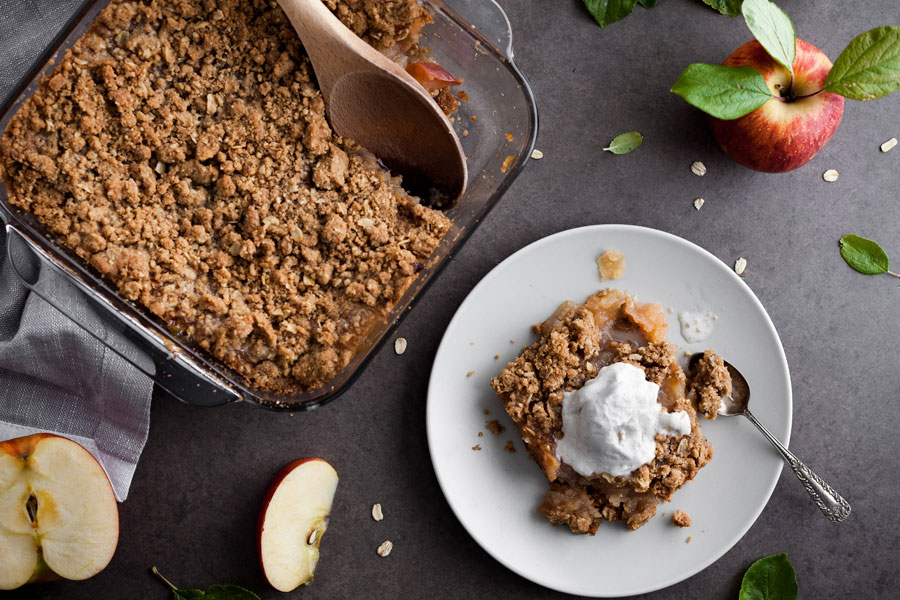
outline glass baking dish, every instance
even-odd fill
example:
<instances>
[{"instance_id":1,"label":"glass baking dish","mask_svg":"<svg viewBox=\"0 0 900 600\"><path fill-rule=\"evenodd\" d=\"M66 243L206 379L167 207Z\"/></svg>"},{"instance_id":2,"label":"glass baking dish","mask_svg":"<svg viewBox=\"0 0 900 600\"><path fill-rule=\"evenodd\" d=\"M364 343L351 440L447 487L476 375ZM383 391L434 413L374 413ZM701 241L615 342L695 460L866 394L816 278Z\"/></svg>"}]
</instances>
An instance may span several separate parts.
<instances>
[{"instance_id":1,"label":"glass baking dish","mask_svg":"<svg viewBox=\"0 0 900 600\"><path fill-rule=\"evenodd\" d=\"M297 394L278 394L250 385L239 374L186 341L174 336L160 319L141 306L126 301L75 253L56 243L35 218L10 204L4 184L0 183L0 217L5 222L8 259L26 286L65 314L78 314L77 305L90 304L105 322L106 331L86 330L149 376L162 387L186 403L212 406L234 401L245 401L269 408L296 411L319 407L345 390L394 331L401 320L519 174L531 156L537 132L537 110L529 83L513 62L512 39L508 18L495 0L424 0L435 22L424 29L420 45L427 46L434 60L465 81L462 87L469 96L453 119L466 155L469 174L468 189L458 204L447 212L453 224L432 257L386 318L366 339L350 363L325 386ZM46 75L51 73L57 58L79 39L110 0L96 0L87 4L71 21L0 112L0 131L5 130L9 121Z\"/></svg>"}]
</instances>

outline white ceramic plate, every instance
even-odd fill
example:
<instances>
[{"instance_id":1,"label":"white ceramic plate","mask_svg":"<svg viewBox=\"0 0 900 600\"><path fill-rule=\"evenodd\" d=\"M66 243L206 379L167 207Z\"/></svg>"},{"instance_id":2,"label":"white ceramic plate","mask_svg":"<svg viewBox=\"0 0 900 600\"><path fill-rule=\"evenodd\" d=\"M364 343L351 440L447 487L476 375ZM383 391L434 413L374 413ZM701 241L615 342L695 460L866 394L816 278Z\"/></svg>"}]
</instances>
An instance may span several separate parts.
<instances>
[{"instance_id":1,"label":"white ceramic plate","mask_svg":"<svg viewBox=\"0 0 900 600\"><path fill-rule=\"evenodd\" d=\"M561 232L527 246L498 265L471 292L450 323L435 358L428 391L427 431L432 461L442 490L459 520L480 545L498 561L522 576L554 590L594 597L628 596L661 589L686 579L714 562L740 540L766 505L781 470L782 460L749 422L740 418L722 418L702 425L714 449L714 459L667 504L660 504L656 517L637 531L628 531L621 522L603 523L595 536L575 536L565 527L552 527L536 510L548 486L542 472L527 455L513 424L488 382L535 337L529 326L548 317L564 299L579 302L602 287L619 287L645 302L652 301L674 309L669 315L669 340L690 352L713 348L742 371L751 385L753 413L787 444L792 412L790 379L784 352L771 320L749 287L724 263L696 245L670 234L636 226L598 225ZM690 345L681 338L677 314L683 310L709 309L719 317L709 338ZM595 258L608 249L620 250L627 258L626 276L613 282L600 282ZM685 530L672 525L671 514L676 508L689 512L694 524ZM485 425L487 419L497 419L507 430L494 436ZM507 440L514 440L517 453L503 451Z\"/></svg>"}]
</instances>

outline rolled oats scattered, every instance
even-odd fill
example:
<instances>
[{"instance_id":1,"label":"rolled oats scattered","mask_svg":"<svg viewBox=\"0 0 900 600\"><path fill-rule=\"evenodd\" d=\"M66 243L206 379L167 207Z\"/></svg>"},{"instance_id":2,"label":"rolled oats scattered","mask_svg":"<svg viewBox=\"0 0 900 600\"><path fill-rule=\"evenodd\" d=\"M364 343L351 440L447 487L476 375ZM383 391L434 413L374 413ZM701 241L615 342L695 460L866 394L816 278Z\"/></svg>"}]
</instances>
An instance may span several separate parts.
<instances>
[{"instance_id":1,"label":"rolled oats scattered","mask_svg":"<svg viewBox=\"0 0 900 600\"><path fill-rule=\"evenodd\" d=\"M708 170L703 163L699 161L695 161L691 166L691 170L695 175L700 176L704 176Z\"/></svg>"},{"instance_id":2,"label":"rolled oats scattered","mask_svg":"<svg viewBox=\"0 0 900 600\"><path fill-rule=\"evenodd\" d=\"M395 340L394 348L396 355L402 355L405 351L407 347L407 341L404 337L400 337Z\"/></svg>"},{"instance_id":3,"label":"rolled oats scattered","mask_svg":"<svg viewBox=\"0 0 900 600\"><path fill-rule=\"evenodd\" d=\"M382 557L387 557L391 553L393 546L392 542L388 540L380 545L377 550L377 554Z\"/></svg>"},{"instance_id":4,"label":"rolled oats scattered","mask_svg":"<svg viewBox=\"0 0 900 600\"><path fill-rule=\"evenodd\" d=\"M881 152L887 152L896 146L898 142L897 138L892 138L884 143L880 146Z\"/></svg>"},{"instance_id":5,"label":"rolled oats scattered","mask_svg":"<svg viewBox=\"0 0 900 600\"><path fill-rule=\"evenodd\" d=\"M739 257L736 261L733 268L736 274L742 275L746 268L747 264L747 260L743 257Z\"/></svg>"},{"instance_id":6,"label":"rolled oats scattered","mask_svg":"<svg viewBox=\"0 0 900 600\"><path fill-rule=\"evenodd\" d=\"M531 154L531 158L535 160L539 160L543 158L543 152L537 149L534 149Z\"/></svg>"},{"instance_id":7,"label":"rolled oats scattered","mask_svg":"<svg viewBox=\"0 0 900 600\"><path fill-rule=\"evenodd\" d=\"M703 205L704 205L705 201L702 197L699 197L694 200L693 204L695 208L695 209L699 211Z\"/></svg>"},{"instance_id":8,"label":"rolled oats scattered","mask_svg":"<svg viewBox=\"0 0 900 600\"><path fill-rule=\"evenodd\" d=\"M832 169L828 169L823 175L823 179L827 182L832 182L837 181L839 175L838 171Z\"/></svg>"},{"instance_id":9,"label":"rolled oats scattered","mask_svg":"<svg viewBox=\"0 0 900 600\"><path fill-rule=\"evenodd\" d=\"M380 503L377 503L373 505L371 513L372 517L376 521L382 521L384 517L383 516L383 512Z\"/></svg>"}]
</instances>

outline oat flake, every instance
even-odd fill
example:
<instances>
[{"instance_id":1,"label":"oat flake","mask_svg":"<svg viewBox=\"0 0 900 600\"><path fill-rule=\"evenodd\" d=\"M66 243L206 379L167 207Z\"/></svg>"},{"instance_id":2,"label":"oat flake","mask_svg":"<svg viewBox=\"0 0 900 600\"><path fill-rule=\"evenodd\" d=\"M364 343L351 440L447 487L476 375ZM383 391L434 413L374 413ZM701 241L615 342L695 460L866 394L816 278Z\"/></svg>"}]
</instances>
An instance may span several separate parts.
<instances>
[{"instance_id":1,"label":"oat flake","mask_svg":"<svg viewBox=\"0 0 900 600\"><path fill-rule=\"evenodd\" d=\"M696 198L693 203L695 209L699 211L703 205L704 205L705 201L701 196L700 198Z\"/></svg>"},{"instance_id":2,"label":"oat flake","mask_svg":"<svg viewBox=\"0 0 900 600\"><path fill-rule=\"evenodd\" d=\"M884 143L880 146L881 152L887 152L896 146L898 142L897 138L892 138Z\"/></svg>"},{"instance_id":3,"label":"oat flake","mask_svg":"<svg viewBox=\"0 0 900 600\"><path fill-rule=\"evenodd\" d=\"M396 355L402 355L405 351L407 347L407 341L404 337L400 337L395 340L394 348Z\"/></svg>"},{"instance_id":4,"label":"oat flake","mask_svg":"<svg viewBox=\"0 0 900 600\"><path fill-rule=\"evenodd\" d=\"M531 154L531 158L535 160L539 160L543 158L543 152L537 149L534 149Z\"/></svg>"},{"instance_id":5,"label":"oat flake","mask_svg":"<svg viewBox=\"0 0 900 600\"><path fill-rule=\"evenodd\" d=\"M380 545L377 550L377 554L382 557L387 557L391 553L393 546L392 542L388 540Z\"/></svg>"},{"instance_id":6,"label":"oat flake","mask_svg":"<svg viewBox=\"0 0 900 600\"><path fill-rule=\"evenodd\" d=\"M375 521L382 521L384 517L383 518L383 513L382 508L380 502L373 505L371 513L372 517Z\"/></svg>"},{"instance_id":7,"label":"oat flake","mask_svg":"<svg viewBox=\"0 0 900 600\"><path fill-rule=\"evenodd\" d=\"M703 163L699 161L695 161L691 166L691 170L695 175L700 176L704 176L708 170Z\"/></svg>"},{"instance_id":8,"label":"oat flake","mask_svg":"<svg viewBox=\"0 0 900 600\"><path fill-rule=\"evenodd\" d=\"M832 169L828 169L823 175L823 179L827 182L834 182L838 180L839 174L837 170Z\"/></svg>"},{"instance_id":9,"label":"oat flake","mask_svg":"<svg viewBox=\"0 0 900 600\"><path fill-rule=\"evenodd\" d=\"M736 274L741 275L743 274L746 268L747 264L747 260L743 257L739 257L736 261L733 268Z\"/></svg>"}]
</instances>

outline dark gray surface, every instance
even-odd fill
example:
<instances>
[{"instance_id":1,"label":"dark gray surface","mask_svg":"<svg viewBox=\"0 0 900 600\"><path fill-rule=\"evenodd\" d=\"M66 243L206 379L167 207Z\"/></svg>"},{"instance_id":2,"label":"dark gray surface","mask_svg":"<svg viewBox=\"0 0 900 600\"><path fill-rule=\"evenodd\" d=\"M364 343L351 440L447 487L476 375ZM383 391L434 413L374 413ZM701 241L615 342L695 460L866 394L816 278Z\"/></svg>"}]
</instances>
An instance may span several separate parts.
<instances>
[{"instance_id":1,"label":"dark gray surface","mask_svg":"<svg viewBox=\"0 0 900 600\"><path fill-rule=\"evenodd\" d=\"M342 476L315 583L288 597L319 598L391 597L516 598L561 597L507 571L478 547L448 510L431 467L423 425L430 365L445 327L468 291L497 263L526 244L560 230L593 223L633 223L662 229L696 242L730 264L740 255L750 261L745 278L770 313L784 343L794 383L794 424L791 447L851 502L854 511L844 524L827 523L787 469L759 520L735 547L711 567L674 587L643 597L655 599L736 598L743 571L755 558L787 551L796 569L802 598L896 598L900 544L897 412L900 368L897 279L858 275L838 255L837 240L847 232L877 239L900 265L900 148L883 155L877 146L900 133L900 93L873 103L847 102L843 122L829 145L808 165L786 176L758 174L735 165L718 150L701 114L667 91L687 63L719 61L750 37L742 22L711 13L696 0L670 0L601 31L575 0L503 0L512 20L518 62L535 87L542 120L538 146L546 157L530 166L398 330L410 346L401 358L386 346L348 393L319 411L288 416L241 405L212 409L192 408L160 394L153 403L150 437L127 502L120 506L121 534L117 554L106 570L88 582L52 584L38 588L56 598L165 598L165 590L147 571L154 564L177 584L197 586L230 581L252 588L265 598L285 597L265 585L257 563L253 531L259 502L269 479L287 460L315 454L330 461ZM873 0L863 3L781 0L801 36L834 58L855 35L875 26L900 22L897 0ZM645 135L644 145L631 155L616 157L599 151L614 135L636 128ZM395 542L391 557L380 559L374 550L386 538ZM376 524L368 514L373 502L383 503L386 519ZM688 170L692 161L703 160L710 171L702 180ZM823 183L821 174L832 167L842 174L836 184ZM1 17L0 41L6 46L8 18ZM699 213L690 204L699 195L707 200ZM31 2L52 7L78 2Z\"/></svg>"}]
</instances>

